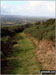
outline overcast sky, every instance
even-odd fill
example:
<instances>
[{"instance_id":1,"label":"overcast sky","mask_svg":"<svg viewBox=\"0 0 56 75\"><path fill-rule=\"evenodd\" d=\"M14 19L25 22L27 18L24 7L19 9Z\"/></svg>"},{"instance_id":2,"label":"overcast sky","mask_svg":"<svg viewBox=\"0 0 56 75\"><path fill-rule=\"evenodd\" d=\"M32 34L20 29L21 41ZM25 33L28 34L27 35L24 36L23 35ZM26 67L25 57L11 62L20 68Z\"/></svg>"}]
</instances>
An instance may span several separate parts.
<instances>
[{"instance_id":1,"label":"overcast sky","mask_svg":"<svg viewBox=\"0 0 56 75\"><path fill-rule=\"evenodd\" d=\"M55 1L1 1L1 14L4 15L16 15L29 16L33 16L40 17L38 16L43 17L55 17Z\"/></svg>"}]
</instances>

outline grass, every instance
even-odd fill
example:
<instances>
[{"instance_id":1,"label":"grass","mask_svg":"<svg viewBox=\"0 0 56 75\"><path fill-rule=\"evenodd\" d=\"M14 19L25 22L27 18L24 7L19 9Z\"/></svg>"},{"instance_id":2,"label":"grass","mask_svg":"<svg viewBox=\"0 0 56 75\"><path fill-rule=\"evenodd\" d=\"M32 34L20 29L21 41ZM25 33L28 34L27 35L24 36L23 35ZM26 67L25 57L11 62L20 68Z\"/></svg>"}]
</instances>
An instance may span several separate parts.
<instances>
[{"instance_id":1,"label":"grass","mask_svg":"<svg viewBox=\"0 0 56 75\"><path fill-rule=\"evenodd\" d=\"M35 49L34 45L31 40L28 39L24 34L25 33L19 33L21 34L16 34L21 36L24 37L20 40L17 39L17 46L14 46L14 51L11 58L14 58L12 59L11 60L12 64L14 67L14 69L9 73L14 74L39 74L40 72L41 67L39 63L37 62L35 54ZM17 36L17 38L18 38L18 37Z\"/></svg>"},{"instance_id":2,"label":"grass","mask_svg":"<svg viewBox=\"0 0 56 75\"><path fill-rule=\"evenodd\" d=\"M35 54L36 51L35 46L31 40L25 36L25 34L23 33L19 33L22 32L24 29L24 31L27 35L28 33L29 34L33 37L39 40L43 40L42 39L55 41L54 37L55 39L55 28L54 30L55 26L54 21L56 20L47 20L49 21L42 23L44 24L38 24L40 25L36 24L37 25L34 24L28 28L27 27L27 25L26 28L27 28L25 31L24 28L25 30L25 26L23 24L22 28L20 25L20 27L16 26L10 27L4 27L6 28L2 27L2 31L1 36L2 34L2 40L1 38L2 42L2 54L3 52L2 56L4 60L5 61L1 61L3 62L2 69L4 72L2 73L7 74L39 74L41 69L43 69L43 68L39 63L37 60L37 56ZM40 49L37 44L37 50L41 50Z\"/></svg>"}]
</instances>

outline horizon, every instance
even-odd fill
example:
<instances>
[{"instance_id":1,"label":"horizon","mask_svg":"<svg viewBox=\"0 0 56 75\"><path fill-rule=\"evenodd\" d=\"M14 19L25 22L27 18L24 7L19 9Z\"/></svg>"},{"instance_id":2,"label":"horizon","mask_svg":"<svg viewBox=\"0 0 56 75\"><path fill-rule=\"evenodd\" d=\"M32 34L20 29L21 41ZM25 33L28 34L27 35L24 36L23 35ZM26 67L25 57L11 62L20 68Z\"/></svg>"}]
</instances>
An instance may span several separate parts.
<instances>
[{"instance_id":1,"label":"horizon","mask_svg":"<svg viewBox=\"0 0 56 75\"><path fill-rule=\"evenodd\" d=\"M51 18L55 18L55 1L1 1L1 15L13 15L18 16L31 17L44 17Z\"/></svg>"},{"instance_id":2,"label":"horizon","mask_svg":"<svg viewBox=\"0 0 56 75\"><path fill-rule=\"evenodd\" d=\"M15 17L13 16L18 17L30 18L41 18L52 19L56 19L56 17L52 17L46 16L29 16L17 15L1 15L1 17L4 16L2 17L7 16L12 16Z\"/></svg>"}]
</instances>

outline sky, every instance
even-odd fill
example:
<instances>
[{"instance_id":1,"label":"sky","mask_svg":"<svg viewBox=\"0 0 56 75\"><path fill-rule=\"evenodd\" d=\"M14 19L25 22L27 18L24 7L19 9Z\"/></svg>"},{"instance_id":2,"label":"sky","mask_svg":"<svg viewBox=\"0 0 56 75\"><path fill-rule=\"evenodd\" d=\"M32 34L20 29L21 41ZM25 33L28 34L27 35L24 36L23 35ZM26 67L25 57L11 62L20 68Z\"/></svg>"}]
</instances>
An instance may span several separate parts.
<instances>
[{"instance_id":1,"label":"sky","mask_svg":"<svg viewBox=\"0 0 56 75\"><path fill-rule=\"evenodd\" d=\"M34 0L30 1L29 0L27 1L18 1L20 0L16 1L13 1L9 0L11 1L7 1L3 0L5 1L1 1L1 15L17 15L26 16L30 16L34 17L32 16L37 17L55 17L55 0L51 1L32 1Z\"/></svg>"}]
</instances>

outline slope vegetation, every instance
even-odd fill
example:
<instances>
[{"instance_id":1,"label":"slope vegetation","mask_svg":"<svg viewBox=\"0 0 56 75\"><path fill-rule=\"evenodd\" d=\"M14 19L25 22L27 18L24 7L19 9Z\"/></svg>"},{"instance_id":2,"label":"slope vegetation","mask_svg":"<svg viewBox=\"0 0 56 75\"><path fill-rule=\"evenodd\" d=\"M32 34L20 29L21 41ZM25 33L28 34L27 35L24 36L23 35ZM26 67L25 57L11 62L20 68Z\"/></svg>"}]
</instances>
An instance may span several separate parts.
<instances>
[{"instance_id":1,"label":"slope vegetation","mask_svg":"<svg viewBox=\"0 0 56 75\"><path fill-rule=\"evenodd\" d=\"M28 35L29 39L30 39L35 43L36 47L36 53L35 53L37 57L37 59L42 66L44 67L43 70L54 70L55 68L55 48L54 50L55 44L55 20L53 19L51 19L46 22L41 23L43 24L38 23L40 24L37 23L31 27L27 29L24 31L26 34L27 37Z\"/></svg>"},{"instance_id":2,"label":"slope vegetation","mask_svg":"<svg viewBox=\"0 0 56 75\"><path fill-rule=\"evenodd\" d=\"M54 41L55 37L55 19L52 19L48 20L46 22L40 23L36 22L38 23L32 24L34 25L24 31L26 33L30 34L34 37L39 40L45 39L46 40L50 40Z\"/></svg>"}]
</instances>

